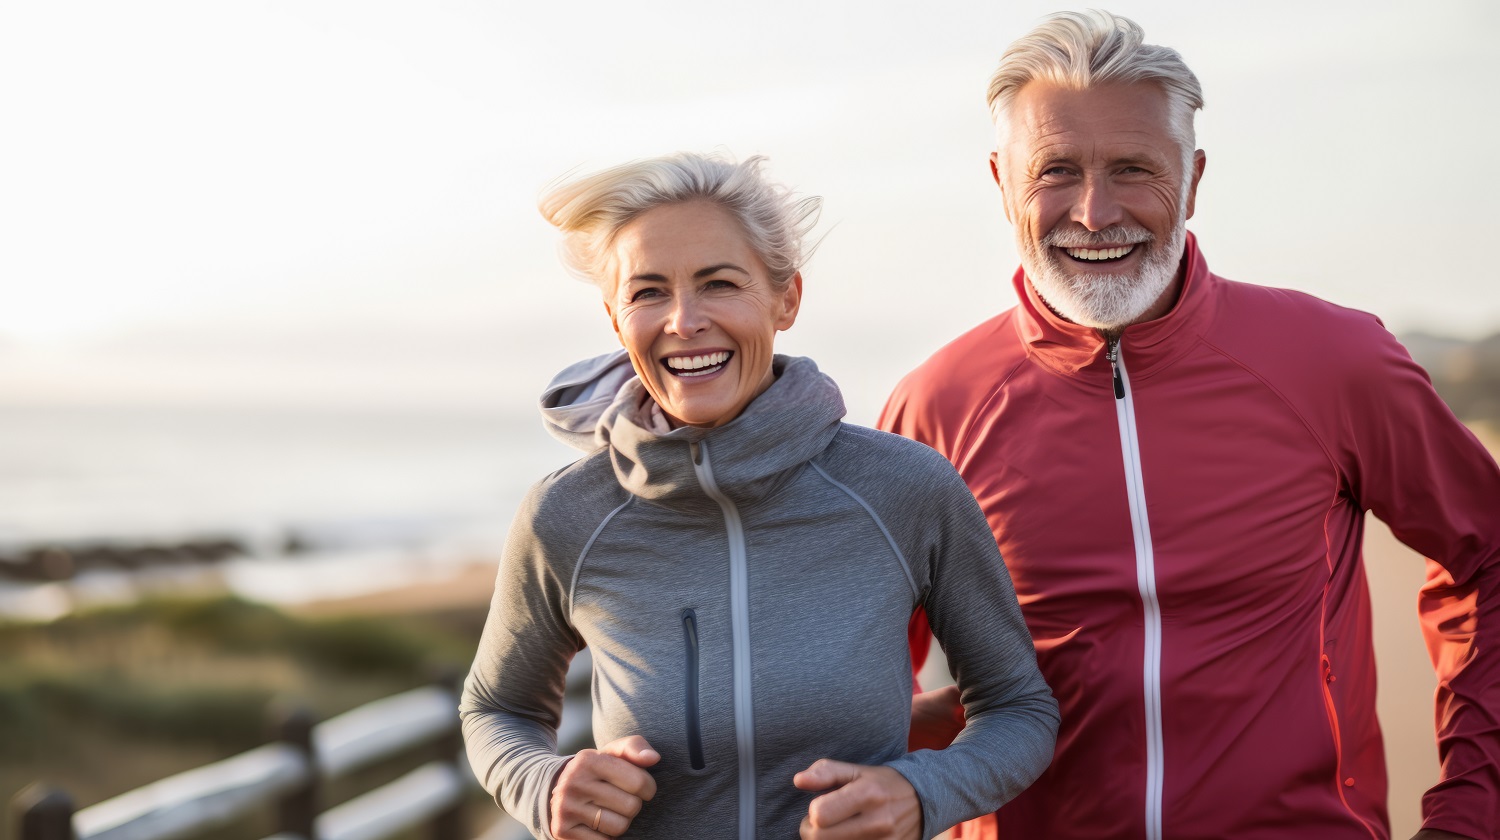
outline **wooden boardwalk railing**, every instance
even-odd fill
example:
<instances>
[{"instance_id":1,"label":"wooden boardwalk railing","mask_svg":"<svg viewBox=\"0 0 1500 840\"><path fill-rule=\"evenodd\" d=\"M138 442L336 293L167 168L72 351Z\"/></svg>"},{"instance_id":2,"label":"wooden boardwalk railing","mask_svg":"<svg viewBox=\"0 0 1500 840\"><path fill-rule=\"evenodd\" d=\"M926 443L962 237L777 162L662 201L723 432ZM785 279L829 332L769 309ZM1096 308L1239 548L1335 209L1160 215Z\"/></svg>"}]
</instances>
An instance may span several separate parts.
<instances>
[{"instance_id":1,"label":"wooden boardwalk railing","mask_svg":"<svg viewBox=\"0 0 1500 840\"><path fill-rule=\"evenodd\" d=\"M18 794L12 805L18 840L171 840L199 836L265 808L276 808L276 834L267 840L380 840L426 823L431 840L467 840L471 835L463 819L463 800L477 787L463 756L457 709L457 681L450 680L375 701L316 725L305 712L293 712L280 719L277 742L167 778L75 812L67 792L35 784ZM442 758L421 765L395 780L318 814L319 788L324 784L422 745L431 745ZM568 699L558 740L565 754L589 745L590 737L588 705L589 657L584 653L575 660L568 679ZM486 840L530 836L511 822L486 834Z\"/></svg>"}]
</instances>

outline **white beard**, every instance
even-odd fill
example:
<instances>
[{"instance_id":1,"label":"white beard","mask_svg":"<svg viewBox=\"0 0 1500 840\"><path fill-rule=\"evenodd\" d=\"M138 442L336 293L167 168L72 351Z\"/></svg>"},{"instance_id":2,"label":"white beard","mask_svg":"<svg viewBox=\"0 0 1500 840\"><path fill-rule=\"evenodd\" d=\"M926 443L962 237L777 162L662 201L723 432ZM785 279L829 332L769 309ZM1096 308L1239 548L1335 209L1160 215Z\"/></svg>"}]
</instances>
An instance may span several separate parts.
<instances>
[{"instance_id":1,"label":"white beard","mask_svg":"<svg viewBox=\"0 0 1500 840\"><path fill-rule=\"evenodd\" d=\"M1165 244L1143 228L1130 226L1113 226L1097 233L1084 230L1054 230L1037 242L1021 240L1021 260L1027 276L1037 293L1055 312L1073 323L1101 330L1114 331L1137 322L1165 292L1176 275L1185 245L1185 219L1179 219ZM1073 274L1057 259L1054 247L1097 247L1134 242L1147 249L1138 274Z\"/></svg>"}]
</instances>

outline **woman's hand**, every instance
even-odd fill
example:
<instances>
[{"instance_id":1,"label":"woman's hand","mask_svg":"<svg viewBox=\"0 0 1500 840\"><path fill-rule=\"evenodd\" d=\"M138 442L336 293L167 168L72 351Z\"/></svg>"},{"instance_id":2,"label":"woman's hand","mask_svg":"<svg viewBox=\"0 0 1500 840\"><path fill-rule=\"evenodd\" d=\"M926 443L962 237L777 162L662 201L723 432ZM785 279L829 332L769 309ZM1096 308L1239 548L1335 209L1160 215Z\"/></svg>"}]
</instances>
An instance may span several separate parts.
<instances>
[{"instance_id":1,"label":"woman's hand","mask_svg":"<svg viewBox=\"0 0 1500 840\"><path fill-rule=\"evenodd\" d=\"M913 840L920 837L922 822L921 804L913 787L900 773L888 767L858 765L821 758L793 778L797 788L807 791L835 790L813 799L800 827L801 840L842 840L848 838L879 840Z\"/></svg>"},{"instance_id":2,"label":"woman's hand","mask_svg":"<svg viewBox=\"0 0 1500 840\"><path fill-rule=\"evenodd\" d=\"M601 750L585 749L573 756L557 776L550 798L550 830L558 840L592 840L623 835L645 802L653 798L656 791L655 779L644 769L656 764L661 758L642 736L634 735L612 741Z\"/></svg>"}]
</instances>

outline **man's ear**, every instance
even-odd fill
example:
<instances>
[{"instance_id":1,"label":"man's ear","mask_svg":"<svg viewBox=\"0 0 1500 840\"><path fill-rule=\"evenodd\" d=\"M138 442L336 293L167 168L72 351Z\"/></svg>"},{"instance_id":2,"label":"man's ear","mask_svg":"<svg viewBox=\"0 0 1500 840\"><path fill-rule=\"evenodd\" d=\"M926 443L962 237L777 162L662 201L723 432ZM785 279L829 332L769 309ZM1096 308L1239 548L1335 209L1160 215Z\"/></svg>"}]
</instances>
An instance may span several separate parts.
<instances>
[{"instance_id":1,"label":"man's ear","mask_svg":"<svg viewBox=\"0 0 1500 840\"><path fill-rule=\"evenodd\" d=\"M1196 192L1200 181L1206 167L1206 153L1200 149L1194 152L1193 158L1191 180L1187 197L1185 218L1192 218L1195 211Z\"/></svg>"},{"instance_id":2,"label":"man's ear","mask_svg":"<svg viewBox=\"0 0 1500 840\"><path fill-rule=\"evenodd\" d=\"M1013 224L1015 223L1011 216L1010 207L1005 184L999 170L999 164L998 151L990 152L989 159L990 171L994 180L1000 189L1002 197L1002 205L1007 221Z\"/></svg>"},{"instance_id":3,"label":"man's ear","mask_svg":"<svg viewBox=\"0 0 1500 840\"><path fill-rule=\"evenodd\" d=\"M780 310L775 321L775 328L779 331L787 330L795 323L800 307L803 285L803 279L800 271L792 276L781 291L779 300Z\"/></svg>"}]
</instances>

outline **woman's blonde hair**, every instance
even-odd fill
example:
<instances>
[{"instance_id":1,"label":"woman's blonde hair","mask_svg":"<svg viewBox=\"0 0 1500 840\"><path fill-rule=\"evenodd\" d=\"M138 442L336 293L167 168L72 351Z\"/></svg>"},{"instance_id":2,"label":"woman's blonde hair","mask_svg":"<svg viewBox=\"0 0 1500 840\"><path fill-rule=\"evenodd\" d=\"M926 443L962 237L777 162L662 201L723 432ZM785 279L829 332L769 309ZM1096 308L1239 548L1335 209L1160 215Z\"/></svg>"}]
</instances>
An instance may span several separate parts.
<instances>
[{"instance_id":1,"label":"woman's blonde hair","mask_svg":"<svg viewBox=\"0 0 1500 840\"><path fill-rule=\"evenodd\" d=\"M657 158L632 162L563 182L548 189L538 204L543 217L563 232L562 260L572 273L605 289L609 283L611 250L616 236L625 225L646 211L662 205L697 200L710 201L730 211L739 222L748 241L768 269L773 283L781 287L797 272L810 254L803 240L816 222L822 199L796 196L789 189L765 179L760 169L765 157L755 155L738 164L712 155L680 153Z\"/></svg>"}]
</instances>

